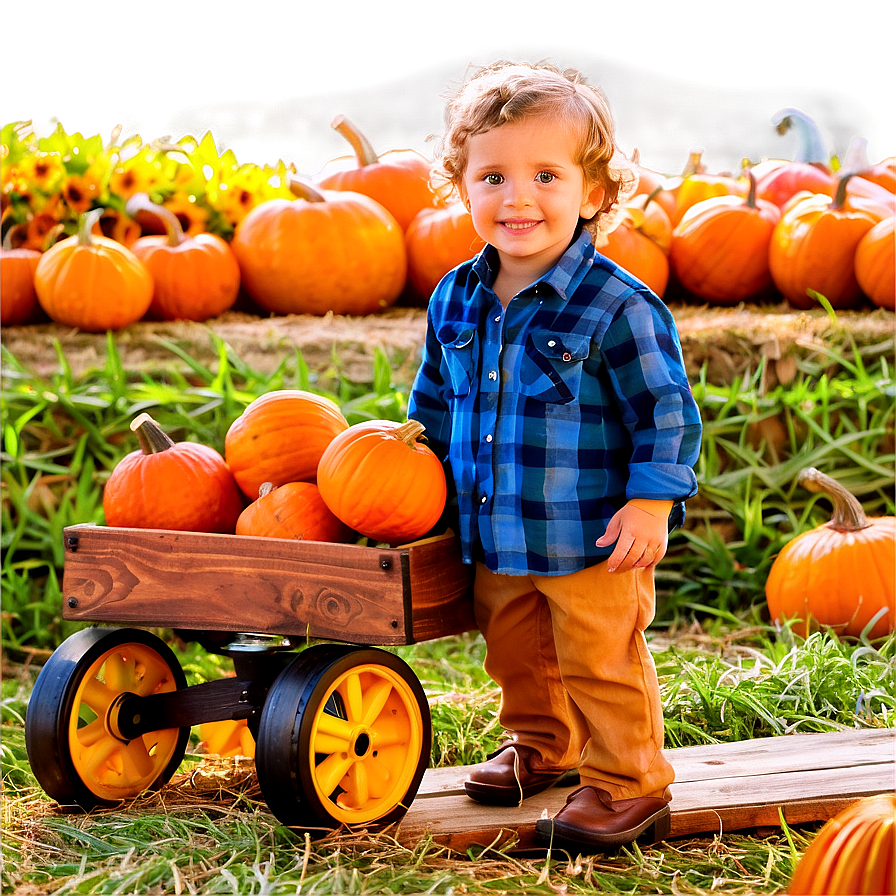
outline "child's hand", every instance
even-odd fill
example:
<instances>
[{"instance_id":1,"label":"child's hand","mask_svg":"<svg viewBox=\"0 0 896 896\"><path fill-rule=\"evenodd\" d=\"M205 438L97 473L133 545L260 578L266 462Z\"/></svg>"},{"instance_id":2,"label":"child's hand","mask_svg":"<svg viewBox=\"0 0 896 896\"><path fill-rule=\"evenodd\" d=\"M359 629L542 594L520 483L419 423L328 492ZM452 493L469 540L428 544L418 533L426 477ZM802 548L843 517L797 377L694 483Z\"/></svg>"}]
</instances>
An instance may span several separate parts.
<instances>
[{"instance_id":1,"label":"child's hand","mask_svg":"<svg viewBox=\"0 0 896 896\"><path fill-rule=\"evenodd\" d=\"M598 547L610 546L615 540L616 546L607 562L609 572L619 571L623 572L638 568L653 568L665 554L667 548L668 532L668 518L655 515L628 502L611 518L606 531L595 543Z\"/></svg>"}]
</instances>

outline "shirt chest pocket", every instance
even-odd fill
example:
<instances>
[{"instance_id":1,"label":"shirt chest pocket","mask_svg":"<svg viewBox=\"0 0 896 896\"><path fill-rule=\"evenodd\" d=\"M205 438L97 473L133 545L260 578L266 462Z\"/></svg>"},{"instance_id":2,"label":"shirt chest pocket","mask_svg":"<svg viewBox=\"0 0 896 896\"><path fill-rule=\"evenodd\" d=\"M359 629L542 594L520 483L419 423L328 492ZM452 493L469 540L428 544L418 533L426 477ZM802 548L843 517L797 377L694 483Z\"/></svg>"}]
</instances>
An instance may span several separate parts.
<instances>
[{"instance_id":1,"label":"shirt chest pocket","mask_svg":"<svg viewBox=\"0 0 896 896\"><path fill-rule=\"evenodd\" d=\"M468 395L475 380L479 349L478 331L471 327L459 327L455 325L445 325L436 334L441 346L451 388L455 396Z\"/></svg>"},{"instance_id":2,"label":"shirt chest pocket","mask_svg":"<svg viewBox=\"0 0 896 896\"><path fill-rule=\"evenodd\" d=\"M528 337L521 361L520 374L520 391L529 397L545 402L565 404L577 399L579 395L584 362L589 355L590 340L587 336L567 333L535 332Z\"/></svg>"}]
</instances>

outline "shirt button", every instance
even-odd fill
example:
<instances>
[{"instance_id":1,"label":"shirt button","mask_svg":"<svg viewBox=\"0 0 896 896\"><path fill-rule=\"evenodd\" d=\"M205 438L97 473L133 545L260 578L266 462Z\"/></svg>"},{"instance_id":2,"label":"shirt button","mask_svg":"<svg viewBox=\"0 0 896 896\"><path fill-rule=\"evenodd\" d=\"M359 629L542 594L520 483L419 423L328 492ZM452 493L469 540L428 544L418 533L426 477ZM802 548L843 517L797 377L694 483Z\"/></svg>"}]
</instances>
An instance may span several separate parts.
<instances>
[{"instance_id":1,"label":"shirt button","mask_svg":"<svg viewBox=\"0 0 896 896\"><path fill-rule=\"evenodd\" d=\"M495 323L496 322L500 322L501 318L500 315L499 315L494 318Z\"/></svg>"},{"instance_id":2,"label":"shirt button","mask_svg":"<svg viewBox=\"0 0 896 896\"><path fill-rule=\"evenodd\" d=\"M485 496L483 495L480 500L481 504L485 504L487 501L487 496Z\"/></svg>"},{"instance_id":3,"label":"shirt button","mask_svg":"<svg viewBox=\"0 0 896 896\"><path fill-rule=\"evenodd\" d=\"M549 347L553 347L556 345L556 341L554 340L549 340L547 344Z\"/></svg>"},{"instance_id":4,"label":"shirt button","mask_svg":"<svg viewBox=\"0 0 896 896\"><path fill-rule=\"evenodd\" d=\"M485 438L485 441L489 443L492 442L493 438L491 434L487 434Z\"/></svg>"},{"instance_id":5,"label":"shirt button","mask_svg":"<svg viewBox=\"0 0 896 896\"><path fill-rule=\"evenodd\" d=\"M488 376L489 380L493 381L497 380L497 372L493 370L491 372L490 370Z\"/></svg>"}]
</instances>

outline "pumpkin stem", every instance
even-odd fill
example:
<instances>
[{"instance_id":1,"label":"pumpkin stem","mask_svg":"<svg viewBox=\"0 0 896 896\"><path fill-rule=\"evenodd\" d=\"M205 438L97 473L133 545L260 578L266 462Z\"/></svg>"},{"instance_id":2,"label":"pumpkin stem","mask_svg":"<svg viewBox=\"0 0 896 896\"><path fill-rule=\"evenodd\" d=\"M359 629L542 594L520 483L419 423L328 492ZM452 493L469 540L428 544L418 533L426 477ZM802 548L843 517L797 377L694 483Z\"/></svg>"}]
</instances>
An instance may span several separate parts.
<instances>
[{"instance_id":1,"label":"pumpkin stem","mask_svg":"<svg viewBox=\"0 0 896 896\"><path fill-rule=\"evenodd\" d=\"M748 168L746 173L749 181L749 190L745 202L746 206L753 209L757 208L756 193L756 181L755 176L752 170Z\"/></svg>"},{"instance_id":2,"label":"pumpkin stem","mask_svg":"<svg viewBox=\"0 0 896 896\"><path fill-rule=\"evenodd\" d=\"M835 195L829 207L832 211L842 208L847 198L847 182L851 179L855 172L848 172L839 178Z\"/></svg>"},{"instance_id":3,"label":"pumpkin stem","mask_svg":"<svg viewBox=\"0 0 896 896\"><path fill-rule=\"evenodd\" d=\"M783 135L792 128L796 131L798 143L792 161L803 162L819 165L827 169L829 165L829 156L821 132L813 119L798 109L792 108L785 108L780 110L772 117L771 122L779 134Z\"/></svg>"},{"instance_id":4,"label":"pumpkin stem","mask_svg":"<svg viewBox=\"0 0 896 896\"><path fill-rule=\"evenodd\" d=\"M81 214L79 219L78 234L78 245L90 247L94 245L92 235L93 228L102 216L104 212L104 208L95 208Z\"/></svg>"},{"instance_id":5,"label":"pumpkin stem","mask_svg":"<svg viewBox=\"0 0 896 896\"><path fill-rule=\"evenodd\" d=\"M361 167L377 163L379 158L367 137L360 131L356 125L343 115L337 115L331 123L331 127L348 140L354 150L359 163Z\"/></svg>"},{"instance_id":6,"label":"pumpkin stem","mask_svg":"<svg viewBox=\"0 0 896 896\"><path fill-rule=\"evenodd\" d=\"M705 172L705 167L702 163L702 159L703 149L695 148L690 150L688 160L682 172L682 177L688 177Z\"/></svg>"},{"instance_id":7,"label":"pumpkin stem","mask_svg":"<svg viewBox=\"0 0 896 896\"><path fill-rule=\"evenodd\" d=\"M868 140L863 137L853 137L845 155L841 167L842 172L857 173L868 170L871 167L867 152Z\"/></svg>"},{"instance_id":8,"label":"pumpkin stem","mask_svg":"<svg viewBox=\"0 0 896 896\"><path fill-rule=\"evenodd\" d=\"M159 204L152 202L147 193L137 193L129 198L125 207L125 213L132 218L136 218L137 213L141 211L154 215L162 220L168 234L168 246L175 248L183 243L186 239L180 222L176 215L167 208Z\"/></svg>"},{"instance_id":9,"label":"pumpkin stem","mask_svg":"<svg viewBox=\"0 0 896 896\"><path fill-rule=\"evenodd\" d=\"M158 425L148 413L142 413L131 422L130 429L136 433L141 449L145 455L158 454L173 447L175 443Z\"/></svg>"},{"instance_id":10,"label":"pumpkin stem","mask_svg":"<svg viewBox=\"0 0 896 896\"><path fill-rule=\"evenodd\" d=\"M425 428L422 424L415 420L411 419L394 430L392 434L395 438L403 442L407 445L413 447L419 436L424 432Z\"/></svg>"},{"instance_id":11,"label":"pumpkin stem","mask_svg":"<svg viewBox=\"0 0 896 896\"><path fill-rule=\"evenodd\" d=\"M259 487L259 494L258 492L259 499L265 497L272 492L275 488L272 482L267 481L262 483Z\"/></svg>"},{"instance_id":12,"label":"pumpkin stem","mask_svg":"<svg viewBox=\"0 0 896 896\"><path fill-rule=\"evenodd\" d=\"M860 502L847 489L834 479L814 468L806 468L799 473L798 484L813 492L822 492L830 498L834 506L832 518L828 525L835 530L844 532L857 531L867 528L870 524Z\"/></svg>"},{"instance_id":13,"label":"pumpkin stem","mask_svg":"<svg viewBox=\"0 0 896 896\"><path fill-rule=\"evenodd\" d=\"M325 202L326 200L322 193L306 182L295 178L289 178L288 183L289 189L297 198L304 199L311 202Z\"/></svg>"}]
</instances>

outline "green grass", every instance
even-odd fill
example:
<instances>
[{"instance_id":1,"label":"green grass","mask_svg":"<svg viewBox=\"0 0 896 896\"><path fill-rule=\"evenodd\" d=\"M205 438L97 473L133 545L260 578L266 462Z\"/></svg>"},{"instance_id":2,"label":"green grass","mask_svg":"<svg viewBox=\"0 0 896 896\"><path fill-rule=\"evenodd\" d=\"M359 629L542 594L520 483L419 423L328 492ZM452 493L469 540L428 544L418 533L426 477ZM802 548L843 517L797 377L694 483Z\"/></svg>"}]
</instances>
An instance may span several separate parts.
<instances>
[{"instance_id":1,"label":"green grass","mask_svg":"<svg viewBox=\"0 0 896 896\"><path fill-rule=\"evenodd\" d=\"M649 848L632 847L614 855L518 857L506 849L473 850L460 856L426 840L412 847L397 843L391 831L338 832L316 842L278 824L252 787L236 787L205 798L181 798L174 785L120 808L79 815L61 814L39 790L25 759L22 720L35 669L17 668L17 674L4 678L2 708L3 823L5 858L2 892L93 893L553 893L564 887L568 893L776 893L787 885L794 863L819 826L677 839ZM669 745L729 741L788 732L893 726L894 638L876 645L842 642L829 633L816 633L804 641L772 628L724 628L718 625L712 634L693 626L686 632L653 632L651 642L661 681ZM435 727L434 766L478 761L499 742L498 696L481 669L485 646L477 633L396 649L412 664L428 695ZM219 674L228 662L191 646L179 657L191 683ZM186 768L195 768L202 757L190 755Z\"/></svg>"},{"instance_id":2,"label":"green grass","mask_svg":"<svg viewBox=\"0 0 896 896\"><path fill-rule=\"evenodd\" d=\"M407 849L386 832L336 833L316 842L278 824L252 787L235 787L212 799L185 801L173 786L118 809L75 815L60 813L38 788L25 755L23 718L36 671L55 646L78 626L61 620L62 528L73 523L102 522L102 485L122 455L137 447L127 426L137 413L148 410L176 440L192 438L222 450L227 426L255 396L277 388L304 388L336 398L350 422L372 418L405 419L407 395L393 385L388 361L379 355L372 383L354 383L342 374L337 357L328 371L313 375L297 354L268 376L249 369L215 336L216 364L206 368L171 344L172 365L153 377L125 372L112 336L103 368L75 378L58 348L59 373L37 379L3 348L0 546L2 550L0 643L4 661L0 715L4 860L0 885L3 893L781 893L817 825L675 840L644 851L635 846L616 855L521 858L504 849L455 855L428 841ZM661 683L668 745L674 747L837 729L894 727L894 639L843 641L824 631L803 639L769 624L762 591L769 567L784 543L828 518L828 504L796 486L797 471L810 464L836 477L858 494L870 515L893 515L894 383L889 346L803 357L793 382L767 389L762 369L724 387L700 377L693 387L704 418L705 436L697 471L702 493L690 503L686 528L675 533L658 575L658 614L649 636ZM500 742L499 694L482 669L485 647L478 632L397 649L423 682L434 722L433 766L477 763ZM192 644L178 652L190 684L226 673L229 662ZM202 768L202 756L190 752L183 769Z\"/></svg>"}]
</instances>

